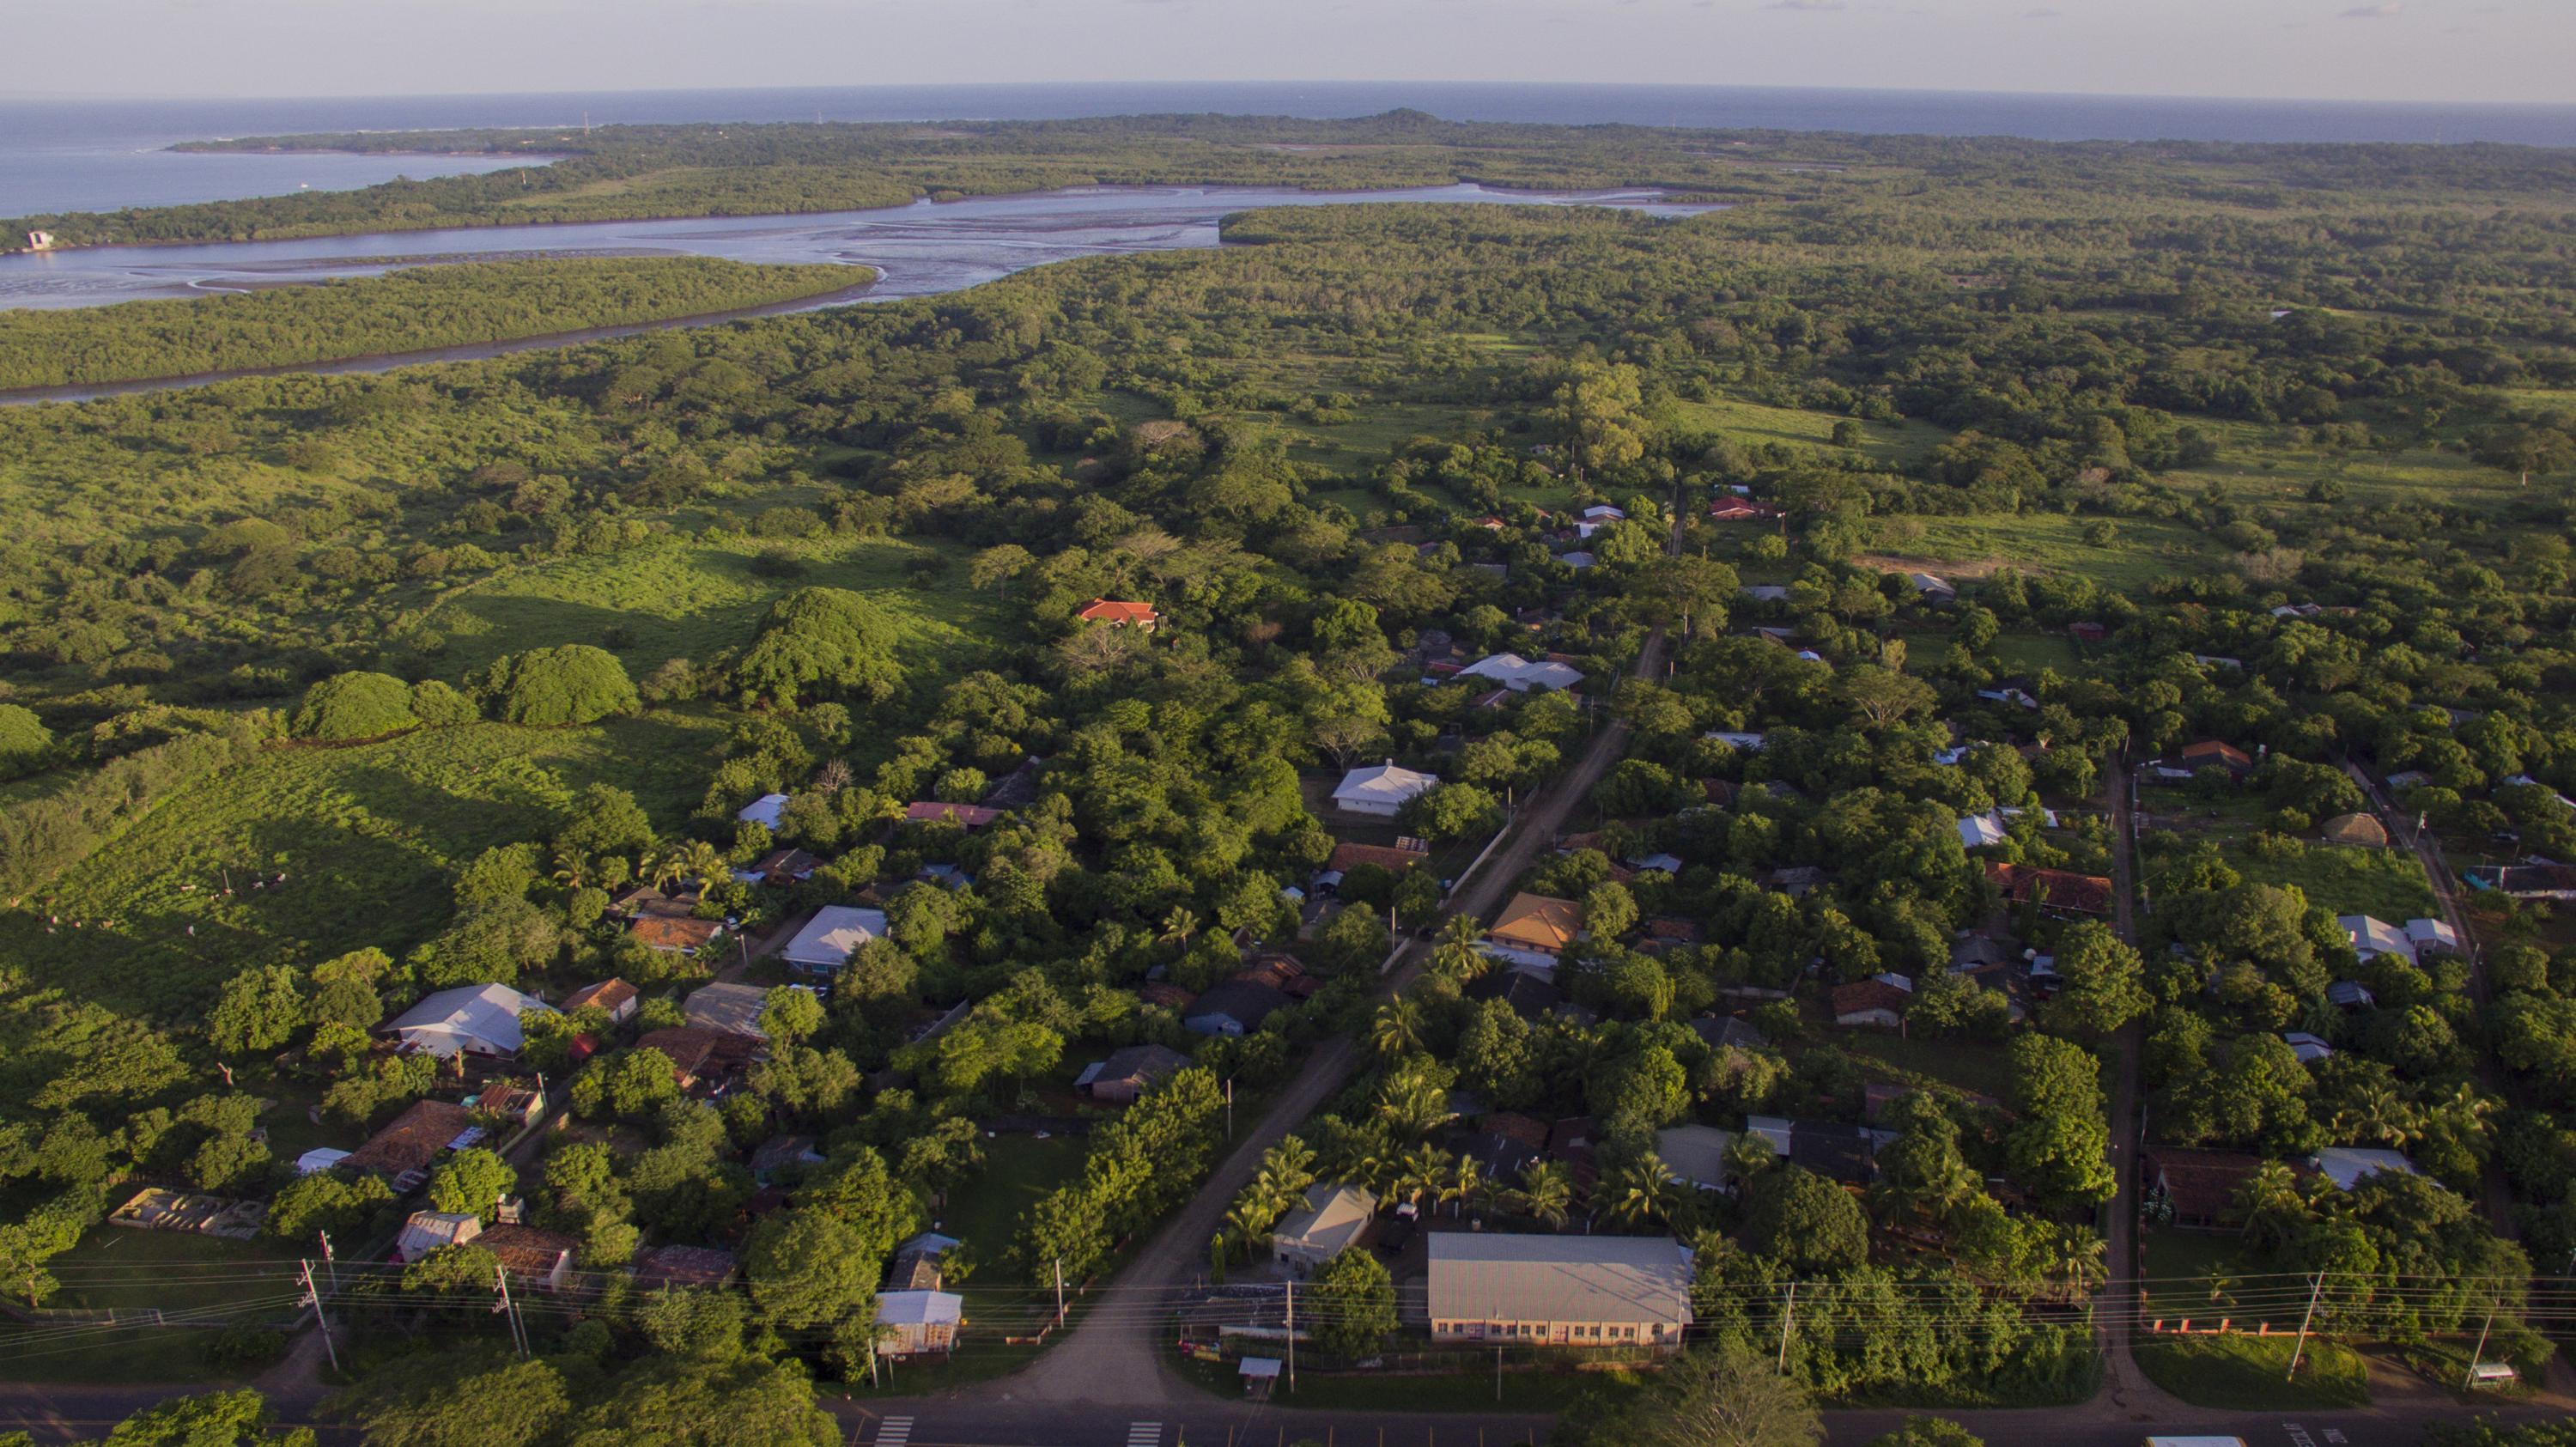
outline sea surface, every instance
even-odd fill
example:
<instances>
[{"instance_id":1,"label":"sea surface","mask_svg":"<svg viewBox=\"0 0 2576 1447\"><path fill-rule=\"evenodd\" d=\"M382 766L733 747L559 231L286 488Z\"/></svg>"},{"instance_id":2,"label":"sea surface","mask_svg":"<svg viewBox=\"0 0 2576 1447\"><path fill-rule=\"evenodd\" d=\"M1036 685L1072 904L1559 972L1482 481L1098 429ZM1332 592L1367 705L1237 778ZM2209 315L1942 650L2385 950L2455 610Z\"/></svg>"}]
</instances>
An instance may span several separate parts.
<instances>
[{"instance_id":1,"label":"sea surface","mask_svg":"<svg viewBox=\"0 0 2576 1447\"><path fill-rule=\"evenodd\" d=\"M2485 142L2576 146L2576 106L2327 102L1918 91L1575 84L1337 83L1078 83L667 91L274 100L49 99L0 96L0 217L158 205L369 185L389 179L492 170L509 163L496 158L185 154L165 150L181 140L301 133L472 127L578 128L588 123L803 120L851 121L1017 119L1188 112L1348 118L1408 107L1459 120L2014 136L2047 140L2206 140L2276 142Z\"/></svg>"}]
</instances>

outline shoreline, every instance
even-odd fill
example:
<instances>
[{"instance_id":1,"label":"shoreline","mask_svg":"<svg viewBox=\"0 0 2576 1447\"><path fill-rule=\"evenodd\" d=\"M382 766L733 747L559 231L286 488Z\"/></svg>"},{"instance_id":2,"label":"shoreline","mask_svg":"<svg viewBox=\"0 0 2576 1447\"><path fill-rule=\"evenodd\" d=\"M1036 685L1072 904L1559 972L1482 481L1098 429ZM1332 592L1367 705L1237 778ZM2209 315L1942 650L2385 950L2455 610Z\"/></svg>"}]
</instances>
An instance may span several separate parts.
<instances>
[{"instance_id":1,"label":"shoreline","mask_svg":"<svg viewBox=\"0 0 2576 1447\"><path fill-rule=\"evenodd\" d=\"M613 340L652 331L706 326L848 305L864 301L886 275L883 267L865 263L869 279L855 285L747 307L402 351L327 358L255 367L0 391L0 407L82 402L160 391L188 389L234 380L300 374L327 375L366 375L416 366L481 360L523 352ZM316 284L289 282L279 286Z\"/></svg>"}]
</instances>

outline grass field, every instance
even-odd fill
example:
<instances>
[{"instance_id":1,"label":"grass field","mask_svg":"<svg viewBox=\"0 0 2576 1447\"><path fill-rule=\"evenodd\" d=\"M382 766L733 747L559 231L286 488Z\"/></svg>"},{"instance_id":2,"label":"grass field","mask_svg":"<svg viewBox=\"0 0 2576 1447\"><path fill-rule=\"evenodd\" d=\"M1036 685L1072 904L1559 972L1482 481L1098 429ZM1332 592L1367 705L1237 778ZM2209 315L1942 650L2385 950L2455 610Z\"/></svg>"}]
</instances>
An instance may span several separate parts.
<instances>
[{"instance_id":1,"label":"grass field","mask_svg":"<svg viewBox=\"0 0 2576 1447\"><path fill-rule=\"evenodd\" d=\"M969 1245L976 1259L987 1264L997 1262L1013 1239L1028 1210L1041 1197L1079 1176L1087 1151L1087 1140L1077 1137L1058 1136L1043 1140L1015 1133L983 1141L986 1163L982 1173L971 1183L951 1193L950 1202L939 1229Z\"/></svg>"},{"instance_id":2,"label":"grass field","mask_svg":"<svg viewBox=\"0 0 2576 1447\"><path fill-rule=\"evenodd\" d=\"M1673 405L1675 419L1690 425L1718 429L1742 444L1774 443L1814 446L1829 446L1834 426L1844 419L1829 413L1779 407L1740 398L1722 398L1711 402L1677 401ZM1873 462L1891 467L1913 462L1948 439L1949 433L1930 423L1909 421L1897 424L1861 422L1865 440L1859 451Z\"/></svg>"},{"instance_id":3,"label":"grass field","mask_svg":"<svg viewBox=\"0 0 2576 1447\"><path fill-rule=\"evenodd\" d=\"M2140 1367L2157 1386L2198 1406L2262 1411L2354 1407L2369 1404L2368 1366L2359 1354L2337 1343L2310 1338L2295 1381L2284 1379L2296 1343L2293 1336L2253 1337L2233 1334L2225 1336L2149 1337L2136 1342L2133 1350Z\"/></svg>"},{"instance_id":4,"label":"grass field","mask_svg":"<svg viewBox=\"0 0 2576 1447\"><path fill-rule=\"evenodd\" d=\"M2081 533L2096 520L2047 513L1894 520L1875 541L1878 550L1940 571L1944 566L1985 570L2005 565L2027 572L2059 572L2085 576L2110 589L2141 593L2160 578L2213 571L2221 559L2217 545L2193 530L2166 522L2126 518L2115 520L2116 534L2104 545L2085 541Z\"/></svg>"},{"instance_id":5,"label":"grass field","mask_svg":"<svg viewBox=\"0 0 2576 1447\"><path fill-rule=\"evenodd\" d=\"M562 559L511 571L450 594L421 618L409 637L416 643L431 632L445 640L434 665L443 673L478 668L502 654L553 643L607 641L632 671L639 675L673 656L699 658L749 641L770 603L801 586L829 586L861 592L895 619L909 663L945 666L966 658L1005 630L1004 611L992 597L966 589L958 554L927 545L896 540L827 538L787 544L730 537L720 541L682 538L619 552ZM786 547L806 560L808 572L793 579L764 578L752 572L752 562L764 549ZM925 559L952 565L934 587L912 587L906 574Z\"/></svg>"},{"instance_id":6,"label":"grass field","mask_svg":"<svg viewBox=\"0 0 2576 1447\"><path fill-rule=\"evenodd\" d=\"M2435 914L2437 902L2419 862L2408 852L2394 847L2374 848L2310 843L2303 857L2295 859L2259 858L2240 845L2232 844L2223 849L2229 863L2250 879L2277 885L2296 885L2311 903L2341 914L2368 914L2392 923Z\"/></svg>"},{"instance_id":7,"label":"grass field","mask_svg":"<svg viewBox=\"0 0 2576 1447\"><path fill-rule=\"evenodd\" d=\"M272 1242L238 1242L202 1235L146 1231L100 1225L48 1267L64 1286L47 1304L49 1308L125 1312L155 1307L175 1317L187 1314L228 1327L291 1319L301 1292L292 1264ZM204 1357L214 1331L169 1327L0 1322L0 1354L6 1354L12 1378L34 1381L129 1382L190 1382L227 1374Z\"/></svg>"},{"instance_id":8,"label":"grass field","mask_svg":"<svg viewBox=\"0 0 2576 1447\"><path fill-rule=\"evenodd\" d=\"M1905 1083L1945 1085L1960 1091L2003 1099L2009 1092L2011 1077L2008 1054L1999 1047L1979 1041L1911 1038L1881 1031L1848 1030L1831 1032L1830 1042L1850 1055L1883 1067L1886 1076Z\"/></svg>"},{"instance_id":9,"label":"grass field","mask_svg":"<svg viewBox=\"0 0 2576 1447\"><path fill-rule=\"evenodd\" d=\"M703 790L716 725L700 715L660 711L583 728L533 729L491 724L422 731L358 748L276 748L163 805L33 903L40 909L0 915L0 949L27 965L34 979L115 1005L183 1011L226 976L251 963L307 964L368 944L397 952L443 928L452 913L448 874L486 847L533 837L587 784L604 781L632 791L662 829L678 827ZM251 889L250 878L282 875L286 880ZM67 922L46 933L49 913Z\"/></svg>"},{"instance_id":10,"label":"grass field","mask_svg":"<svg viewBox=\"0 0 2576 1447\"><path fill-rule=\"evenodd\" d=\"M2079 654L2072 640L2063 634L2008 634L1997 636L1992 651L1997 660L2009 669L2033 675L2052 668L2064 674L2074 671L2080 664Z\"/></svg>"},{"instance_id":11,"label":"grass field","mask_svg":"<svg viewBox=\"0 0 2576 1447\"><path fill-rule=\"evenodd\" d=\"M1647 1378L1633 1370L1572 1371L1532 1370L1517 1366L1497 1376L1490 1370L1433 1375L1302 1372L1293 1394L1282 1381L1271 1400L1282 1405L1311 1410L1451 1412L1560 1412L1596 1389L1634 1388ZM1239 1398L1243 1392L1237 1364L1181 1360L1174 1367L1186 1380L1216 1396Z\"/></svg>"}]
</instances>

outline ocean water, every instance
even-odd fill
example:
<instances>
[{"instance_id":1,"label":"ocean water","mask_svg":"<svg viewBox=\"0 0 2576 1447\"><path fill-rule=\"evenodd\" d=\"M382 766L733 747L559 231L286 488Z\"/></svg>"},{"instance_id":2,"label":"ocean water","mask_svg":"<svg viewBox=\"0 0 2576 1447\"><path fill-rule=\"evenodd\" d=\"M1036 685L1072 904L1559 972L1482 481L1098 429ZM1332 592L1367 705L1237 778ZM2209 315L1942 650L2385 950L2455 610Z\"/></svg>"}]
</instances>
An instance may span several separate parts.
<instances>
[{"instance_id":1,"label":"ocean water","mask_svg":"<svg viewBox=\"0 0 2576 1447\"><path fill-rule=\"evenodd\" d=\"M1918 91L1573 84L1323 83L1050 83L263 100L46 100L0 97L0 216L144 206L369 185L400 175L421 177L496 169L502 160L456 157L222 156L169 153L165 147L182 140L311 132L696 121L1029 119L1201 111L1332 119L1410 107L1449 119L1952 135L2004 135L2051 140L2576 144L2576 106L2324 102Z\"/></svg>"}]
</instances>

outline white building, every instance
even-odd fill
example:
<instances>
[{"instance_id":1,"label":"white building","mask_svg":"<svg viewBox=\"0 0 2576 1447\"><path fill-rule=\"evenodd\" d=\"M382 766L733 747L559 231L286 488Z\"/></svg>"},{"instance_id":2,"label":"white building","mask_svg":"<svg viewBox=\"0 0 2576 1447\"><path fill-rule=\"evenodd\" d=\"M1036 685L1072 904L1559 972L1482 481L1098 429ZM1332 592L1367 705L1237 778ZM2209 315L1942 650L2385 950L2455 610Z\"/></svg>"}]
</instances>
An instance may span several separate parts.
<instances>
[{"instance_id":1,"label":"white building","mask_svg":"<svg viewBox=\"0 0 2576 1447\"><path fill-rule=\"evenodd\" d=\"M1377 766L1368 766L1350 770L1332 795L1336 807L1352 813L1389 817L1396 815L1405 803L1439 784L1438 776L1398 767L1390 759Z\"/></svg>"},{"instance_id":2,"label":"white building","mask_svg":"<svg viewBox=\"0 0 2576 1447\"><path fill-rule=\"evenodd\" d=\"M789 796L782 793L771 793L763 796L736 813L738 822L758 823L774 832L781 827L784 808L789 801Z\"/></svg>"},{"instance_id":3,"label":"white building","mask_svg":"<svg viewBox=\"0 0 2576 1447\"><path fill-rule=\"evenodd\" d=\"M2311 1032L2287 1032L2281 1037L2292 1049L2295 1056L2301 1064L2315 1064L2331 1058L2335 1053L2332 1047L2320 1037Z\"/></svg>"},{"instance_id":4,"label":"white building","mask_svg":"<svg viewBox=\"0 0 2576 1447\"><path fill-rule=\"evenodd\" d=\"M2406 934L2418 953L2426 950L2455 954L2460 952L2460 942L2456 933L2446 921L2429 918L2418 918L2407 921Z\"/></svg>"},{"instance_id":5,"label":"white building","mask_svg":"<svg viewBox=\"0 0 2576 1447\"><path fill-rule=\"evenodd\" d=\"M1695 1124L1667 1128L1657 1132L1656 1155L1679 1180L1702 1190L1726 1190L1733 1184L1733 1173L1727 1161L1728 1154L1740 1136L1735 1132Z\"/></svg>"},{"instance_id":6,"label":"white building","mask_svg":"<svg viewBox=\"0 0 2576 1447\"><path fill-rule=\"evenodd\" d=\"M782 954L791 967L807 973L831 973L839 970L860 947L887 934L888 920L883 910L846 906L824 906L787 945Z\"/></svg>"},{"instance_id":7,"label":"white building","mask_svg":"<svg viewBox=\"0 0 2576 1447\"><path fill-rule=\"evenodd\" d=\"M1377 1204L1374 1195L1356 1186L1319 1183L1306 1191L1301 1207L1284 1218L1271 1235L1274 1258L1301 1273L1310 1273L1362 1241L1374 1217Z\"/></svg>"},{"instance_id":8,"label":"white building","mask_svg":"<svg viewBox=\"0 0 2576 1447\"><path fill-rule=\"evenodd\" d=\"M2380 1148L2334 1147L2324 1149L2309 1158L2308 1165L2331 1180L2341 1190L2350 1191L2363 1179L2376 1173L2419 1174L2414 1164L2403 1152Z\"/></svg>"},{"instance_id":9,"label":"white building","mask_svg":"<svg viewBox=\"0 0 2576 1447\"><path fill-rule=\"evenodd\" d=\"M1532 661L1510 653L1497 653L1460 670L1459 676L1489 679L1514 692L1526 692L1535 687L1561 691L1572 688L1583 680L1584 674L1570 665L1546 660Z\"/></svg>"},{"instance_id":10,"label":"white building","mask_svg":"<svg viewBox=\"0 0 2576 1447\"><path fill-rule=\"evenodd\" d=\"M883 1356L907 1356L952 1350L962 1322L962 1298L955 1294L933 1290L904 1290L880 1293L876 1320L892 1333L875 1348Z\"/></svg>"},{"instance_id":11,"label":"white building","mask_svg":"<svg viewBox=\"0 0 2576 1447\"><path fill-rule=\"evenodd\" d=\"M394 1251L397 1260L406 1265L417 1262L443 1246L469 1244L482 1233L482 1222L477 1214L424 1211L412 1213L399 1233Z\"/></svg>"},{"instance_id":12,"label":"white building","mask_svg":"<svg viewBox=\"0 0 2576 1447\"><path fill-rule=\"evenodd\" d=\"M491 1057L514 1057L524 1042L519 1016L529 1011L555 1013L550 1005L507 986L496 983L445 990L430 995L381 1028L381 1032L395 1036L403 1049L443 1057L467 1054Z\"/></svg>"},{"instance_id":13,"label":"white building","mask_svg":"<svg viewBox=\"0 0 2576 1447\"><path fill-rule=\"evenodd\" d=\"M1670 1237L1571 1236L1437 1231L1428 1237L1427 1303L1433 1340L1567 1346L1676 1345L1692 1316L1688 1300L1692 1279L1691 1253Z\"/></svg>"},{"instance_id":14,"label":"white building","mask_svg":"<svg viewBox=\"0 0 2576 1447\"><path fill-rule=\"evenodd\" d=\"M1760 752L1765 746L1766 734L1759 732L1721 731L1711 731L1703 734L1704 739L1725 743L1731 748L1745 752Z\"/></svg>"},{"instance_id":15,"label":"white building","mask_svg":"<svg viewBox=\"0 0 2576 1447\"><path fill-rule=\"evenodd\" d=\"M1961 817L1955 823L1964 847L1975 848L1999 844L2009 837L2004 821L1992 810L1982 814Z\"/></svg>"},{"instance_id":16,"label":"white building","mask_svg":"<svg viewBox=\"0 0 2576 1447\"><path fill-rule=\"evenodd\" d=\"M2416 957L2415 942L2407 931L2366 915L2337 916L2337 924L2347 933L2359 958L2366 961L2381 955L2394 955L2413 963Z\"/></svg>"}]
</instances>

